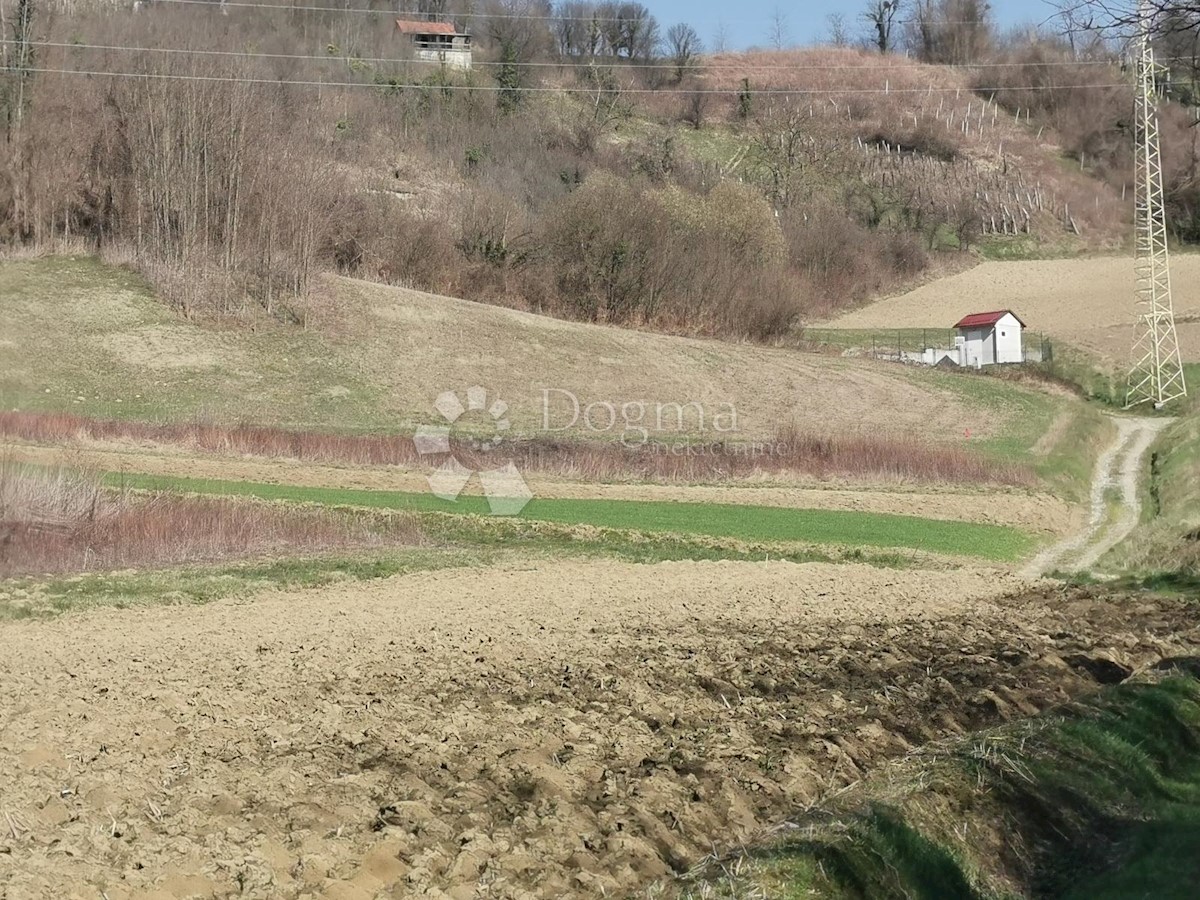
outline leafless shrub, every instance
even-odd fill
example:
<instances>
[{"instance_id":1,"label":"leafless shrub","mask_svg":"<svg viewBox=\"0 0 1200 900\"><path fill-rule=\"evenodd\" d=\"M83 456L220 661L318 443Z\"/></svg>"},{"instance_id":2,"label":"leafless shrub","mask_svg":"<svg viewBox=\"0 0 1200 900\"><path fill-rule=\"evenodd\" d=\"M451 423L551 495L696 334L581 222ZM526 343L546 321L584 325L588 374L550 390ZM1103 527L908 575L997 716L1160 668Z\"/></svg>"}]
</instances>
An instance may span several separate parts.
<instances>
[{"instance_id":1,"label":"leafless shrub","mask_svg":"<svg viewBox=\"0 0 1200 900\"><path fill-rule=\"evenodd\" d=\"M113 504L104 496L95 479L83 473L76 473L61 469L38 470L0 458L0 522L20 522L32 528L50 529L69 526L108 515L113 509Z\"/></svg>"},{"instance_id":2,"label":"leafless shrub","mask_svg":"<svg viewBox=\"0 0 1200 900\"><path fill-rule=\"evenodd\" d=\"M583 477L593 480L638 479L687 482L722 477L745 477L765 472L812 475L821 477L894 478L918 481L1026 485L1034 483L1034 476L1023 466L997 464L964 448L933 446L909 435L837 435L806 432L788 425L764 445L723 443L693 445L691 453L672 452L672 444L643 447L545 437L511 441L491 454L479 454L469 443L454 443L454 453L468 465L482 469L495 465L497 451L525 472ZM211 453L359 465L427 465L430 459L419 456L410 437L399 435L342 435L245 426L165 425L88 419L67 414L7 413L0 413L0 436L31 441L62 443L80 440L123 440L172 444Z\"/></svg>"},{"instance_id":3,"label":"leafless shrub","mask_svg":"<svg viewBox=\"0 0 1200 900\"><path fill-rule=\"evenodd\" d=\"M105 570L233 559L284 551L292 553L381 544L417 544L423 540L416 521L406 516L391 516L369 522L339 513L281 507L258 503L170 496L121 495L102 489L94 478L62 469L38 469L0 461L0 576Z\"/></svg>"},{"instance_id":4,"label":"leafless shrub","mask_svg":"<svg viewBox=\"0 0 1200 900\"><path fill-rule=\"evenodd\" d=\"M707 120L712 103L711 95L702 87L698 87L683 95L680 119L694 129L699 130L703 128Z\"/></svg>"}]
</instances>

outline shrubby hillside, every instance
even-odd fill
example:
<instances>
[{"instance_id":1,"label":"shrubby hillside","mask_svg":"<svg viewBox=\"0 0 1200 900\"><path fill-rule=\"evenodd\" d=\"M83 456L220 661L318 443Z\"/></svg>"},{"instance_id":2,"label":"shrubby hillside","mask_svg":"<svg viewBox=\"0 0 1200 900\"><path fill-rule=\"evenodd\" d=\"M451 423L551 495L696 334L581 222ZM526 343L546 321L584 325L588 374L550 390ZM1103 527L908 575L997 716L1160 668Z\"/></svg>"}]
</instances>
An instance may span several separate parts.
<instances>
[{"instance_id":1,"label":"shrubby hillside","mask_svg":"<svg viewBox=\"0 0 1200 900\"><path fill-rule=\"evenodd\" d=\"M640 4L506 2L465 17L448 5L445 17L476 34L475 68L467 74L412 61L388 10L327 10L160 2L134 8L87 3L55 10L40 0L5 0L6 20L16 38L4 44L7 157L0 183L0 237L11 249L94 251L136 267L189 316L267 316L302 324L332 301L315 289L315 274L330 271L566 317L678 331L771 339L798 323L971 263L978 253L1031 255L1118 246L1128 230L1128 77L1102 46L1083 54L1036 35L999 40L984 18L967 37L951 35L953 3L908 47L915 57L846 47L708 55L687 25L663 29ZM1188 237L1196 159L1171 141L1168 163L1177 231Z\"/></svg>"}]
</instances>

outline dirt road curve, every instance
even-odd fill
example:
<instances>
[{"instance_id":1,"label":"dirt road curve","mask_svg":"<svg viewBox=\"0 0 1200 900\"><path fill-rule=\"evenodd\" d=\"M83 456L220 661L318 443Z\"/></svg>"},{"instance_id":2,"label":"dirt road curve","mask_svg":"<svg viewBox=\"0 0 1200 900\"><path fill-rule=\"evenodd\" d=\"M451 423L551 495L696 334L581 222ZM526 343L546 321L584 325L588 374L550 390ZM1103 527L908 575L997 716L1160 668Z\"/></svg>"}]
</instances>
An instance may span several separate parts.
<instances>
[{"instance_id":1,"label":"dirt road curve","mask_svg":"<svg viewBox=\"0 0 1200 900\"><path fill-rule=\"evenodd\" d=\"M175 900L186 897L297 898L622 896L686 868L717 846L728 846L917 743L1044 707L1094 683L1071 659L1107 646L1130 668L1200 645L1199 625L1164 600L1123 606L1049 585L1007 600L1022 581L993 571L895 572L856 566L723 563L541 563L527 568L445 571L204 606L113 610L0 626L0 895L9 900L69 897Z\"/></svg>"},{"instance_id":2,"label":"dirt road curve","mask_svg":"<svg viewBox=\"0 0 1200 900\"><path fill-rule=\"evenodd\" d=\"M1129 536L1138 523L1141 513L1139 482L1145 468L1145 456L1155 438L1175 420L1163 418L1158 419L1111 417L1118 430L1117 438L1098 458L1091 486L1091 507L1088 525L1077 533L1046 549L1027 565L1022 573L1025 577L1035 578L1052 571L1085 571L1094 566L1102 556ZM1110 520L1109 495L1114 489L1119 491L1119 512L1115 520Z\"/></svg>"}]
</instances>

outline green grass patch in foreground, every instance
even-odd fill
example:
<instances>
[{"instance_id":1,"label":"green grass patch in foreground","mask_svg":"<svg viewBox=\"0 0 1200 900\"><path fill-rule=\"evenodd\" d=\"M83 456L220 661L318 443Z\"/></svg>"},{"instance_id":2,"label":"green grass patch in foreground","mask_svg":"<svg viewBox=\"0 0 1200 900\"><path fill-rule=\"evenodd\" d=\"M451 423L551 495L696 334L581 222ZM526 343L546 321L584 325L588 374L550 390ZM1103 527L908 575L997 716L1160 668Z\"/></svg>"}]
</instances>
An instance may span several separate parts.
<instances>
[{"instance_id":1,"label":"green grass patch in foreground","mask_svg":"<svg viewBox=\"0 0 1200 900\"><path fill-rule=\"evenodd\" d=\"M1193 672L1156 683L1124 684L1050 715L935 747L799 821L794 837L751 854L744 879L724 886L729 897L756 896L754 890L771 889L772 895L838 898L896 897L997 899L1016 895L1098 900L1135 897L1192 898L1200 881L1200 683Z\"/></svg>"},{"instance_id":2,"label":"green grass patch in foreground","mask_svg":"<svg viewBox=\"0 0 1200 900\"><path fill-rule=\"evenodd\" d=\"M783 542L916 550L939 554L1003 561L1015 560L1027 554L1036 545L1033 537L1013 527L851 511L816 510L737 505L591 499L587 500L538 498L530 502L519 516L522 520L630 531L702 536L756 542ZM129 488L222 495L338 506L462 514L482 516L490 511L483 497L463 497L452 503L424 493L321 488L234 481L220 481L158 476L112 474L105 479L109 485Z\"/></svg>"},{"instance_id":3,"label":"green grass patch in foreground","mask_svg":"<svg viewBox=\"0 0 1200 900\"><path fill-rule=\"evenodd\" d=\"M264 590L317 587L341 581L362 581L415 572L469 565L484 565L493 561L491 554L473 550L422 548L392 548L346 555L320 555L290 559L253 560L229 564L196 565L149 571L127 571L50 577L30 576L0 581L0 620L48 616L100 606L122 608L155 604L198 604Z\"/></svg>"},{"instance_id":4,"label":"green grass patch in foreground","mask_svg":"<svg viewBox=\"0 0 1200 900\"><path fill-rule=\"evenodd\" d=\"M282 559L258 559L194 564L155 569L54 576L28 576L0 580L0 621L53 615L96 607L124 608L157 604L196 604L268 590L313 588L339 582L366 581L415 572L456 567L483 567L511 560L579 558L601 558L645 564L669 561L764 561L857 563L886 568L907 568L913 559L898 552L868 552L852 547L842 551L801 545L760 544L667 534L650 534L572 527L519 519L468 516L432 512L415 514L431 546L370 546ZM373 532L371 520L392 513L359 511L364 528Z\"/></svg>"}]
</instances>

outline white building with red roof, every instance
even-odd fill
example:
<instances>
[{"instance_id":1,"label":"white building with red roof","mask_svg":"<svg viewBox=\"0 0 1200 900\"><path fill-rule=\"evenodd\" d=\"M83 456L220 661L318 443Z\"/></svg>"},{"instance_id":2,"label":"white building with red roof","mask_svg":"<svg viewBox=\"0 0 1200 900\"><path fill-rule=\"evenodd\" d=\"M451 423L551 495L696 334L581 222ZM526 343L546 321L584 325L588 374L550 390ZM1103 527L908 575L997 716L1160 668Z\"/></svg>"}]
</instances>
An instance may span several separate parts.
<instances>
[{"instance_id":1,"label":"white building with red roof","mask_svg":"<svg viewBox=\"0 0 1200 900\"><path fill-rule=\"evenodd\" d=\"M976 368L994 364L1021 363L1025 361L1022 336L1026 324L1010 310L1001 310L992 312L976 313L964 317L954 326L957 331L956 348L960 353L959 365Z\"/></svg>"},{"instance_id":2,"label":"white building with red roof","mask_svg":"<svg viewBox=\"0 0 1200 900\"><path fill-rule=\"evenodd\" d=\"M459 31L450 23L396 19L395 31L411 47L411 58L421 61L439 63L455 69L470 70L472 66L472 36Z\"/></svg>"}]
</instances>

